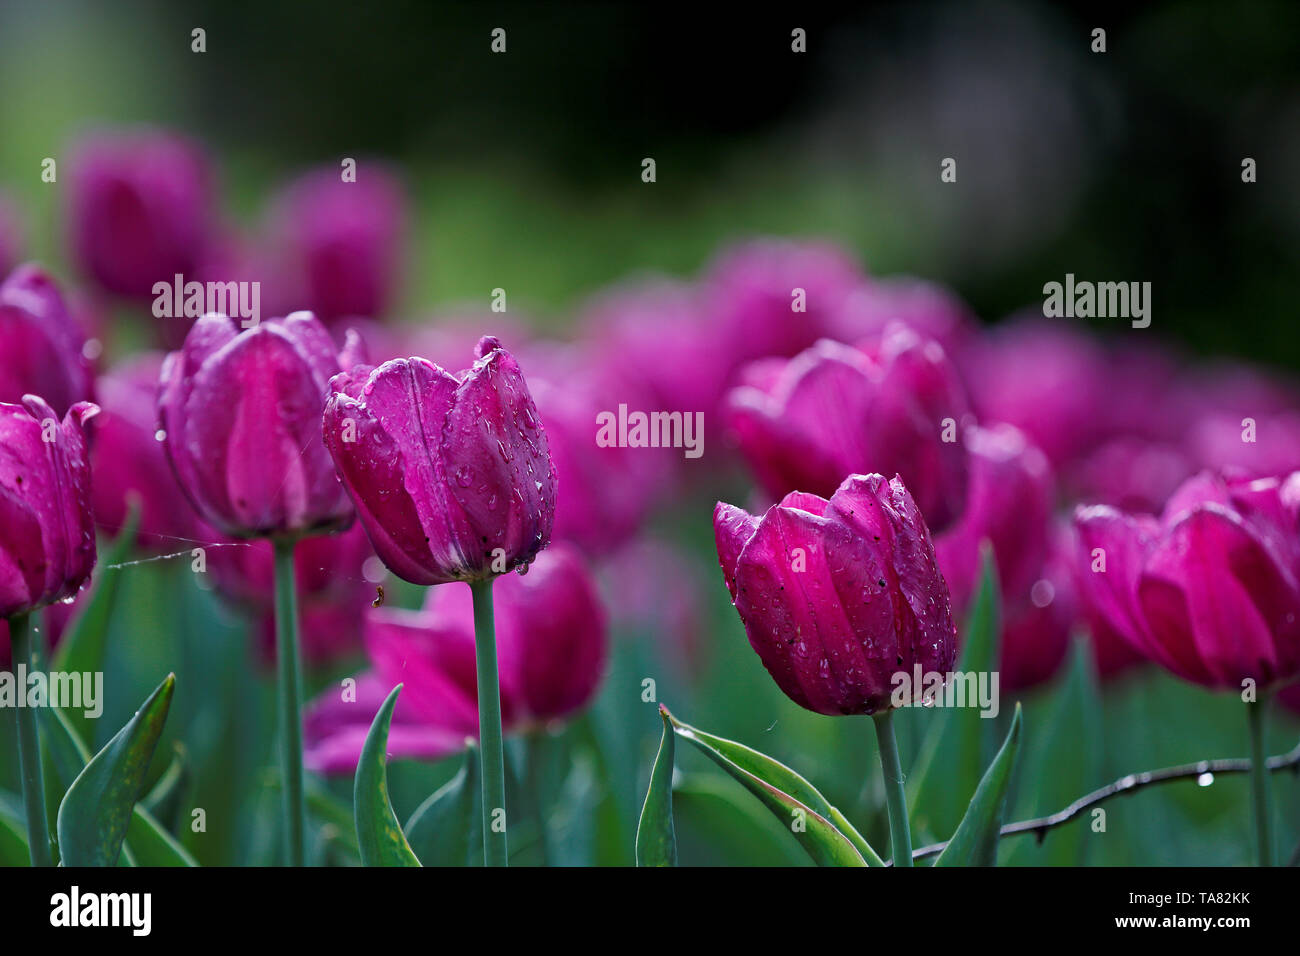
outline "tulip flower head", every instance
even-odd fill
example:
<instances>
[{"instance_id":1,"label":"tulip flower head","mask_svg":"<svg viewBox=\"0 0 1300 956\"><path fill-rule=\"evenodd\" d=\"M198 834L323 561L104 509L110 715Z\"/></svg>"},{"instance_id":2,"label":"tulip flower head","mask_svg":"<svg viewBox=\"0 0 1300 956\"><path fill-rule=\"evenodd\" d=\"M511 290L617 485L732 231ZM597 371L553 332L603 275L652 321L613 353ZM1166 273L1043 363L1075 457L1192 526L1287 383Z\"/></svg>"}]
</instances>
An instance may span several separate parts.
<instances>
[{"instance_id":1,"label":"tulip flower head","mask_svg":"<svg viewBox=\"0 0 1300 956\"><path fill-rule=\"evenodd\" d=\"M27 394L20 405L0 403L0 618L13 617L75 595L90 575L97 555L90 499L90 478L83 424L99 411L95 404L76 402L61 422L44 399Z\"/></svg>"},{"instance_id":2,"label":"tulip flower head","mask_svg":"<svg viewBox=\"0 0 1300 956\"><path fill-rule=\"evenodd\" d=\"M397 359L374 368L363 367L335 376L323 420L325 443L333 457L340 481L352 498L378 556L399 578L422 585L483 579L527 566L549 542L555 515L556 477L544 429L517 361L492 337L483 337L475 350L477 360L471 369L454 375L424 358Z\"/></svg>"},{"instance_id":3,"label":"tulip flower head","mask_svg":"<svg viewBox=\"0 0 1300 956\"><path fill-rule=\"evenodd\" d=\"M949 673L957 645L947 586L937 564L928 528L901 478L851 474L829 499L794 491L759 517L722 502L715 509L713 526L723 574L752 646L782 691L802 707L827 715L872 714L890 707L895 673L911 673L918 664L923 673Z\"/></svg>"},{"instance_id":4,"label":"tulip flower head","mask_svg":"<svg viewBox=\"0 0 1300 956\"><path fill-rule=\"evenodd\" d=\"M754 363L745 369L746 384L732 390L728 398L729 419L741 450L765 490L775 498L797 489L828 495L850 474L882 471L900 474L935 530L943 528L960 514L965 502L967 474L966 453L956 432L967 413L965 398L955 372L938 343L923 339L902 325L895 324L859 349L824 339L791 360Z\"/></svg>"},{"instance_id":5,"label":"tulip flower head","mask_svg":"<svg viewBox=\"0 0 1300 956\"><path fill-rule=\"evenodd\" d=\"M478 724L473 615L467 588L431 588L423 610L378 609L370 612L365 627L366 648L374 669L358 677L356 701L341 701L334 691L323 696L307 714L308 764L323 772L351 772L355 767L365 735L382 700L396 683L404 683L389 738L388 751L391 756L433 760L461 750L466 737L478 736ZM528 576L510 575L494 585L503 724L509 733L570 717L591 703L603 676L608 652L606 616L593 579L575 548L560 542L539 555Z\"/></svg>"},{"instance_id":6,"label":"tulip flower head","mask_svg":"<svg viewBox=\"0 0 1300 956\"><path fill-rule=\"evenodd\" d=\"M310 313L299 312L240 331L229 317L215 313L202 316L192 327L181 350L169 354L162 368L159 413L167 453L181 487L203 520L230 537L293 536L324 533L346 527L354 518L351 504L335 478L329 455L320 440L320 420L331 377L358 361L359 340L352 335L340 354L325 329Z\"/></svg>"},{"instance_id":7,"label":"tulip flower head","mask_svg":"<svg viewBox=\"0 0 1300 956\"><path fill-rule=\"evenodd\" d=\"M1130 514L1105 506L1079 508L1075 519L1079 534L1080 585L1098 614L1134 647L1178 676L1213 689L1240 689L1249 678L1261 689L1287 681L1300 671L1300 472L1287 477L1231 482L1205 473L1190 479L1172 496L1160 517Z\"/></svg>"},{"instance_id":8,"label":"tulip flower head","mask_svg":"<svg viewBox=\"0 0 1300 956\"><path fill-rule=\"evenodd\" d=\"M92 370L84 354L85 334L73 316L57 285L49 275L35 265L24 265L14 270L0 285L0 340L4 343L3 357L0 361L0 401L18 403L27 393L38 394L60 415L77 402L92 398Z\"/></svg>"}]
</instances>

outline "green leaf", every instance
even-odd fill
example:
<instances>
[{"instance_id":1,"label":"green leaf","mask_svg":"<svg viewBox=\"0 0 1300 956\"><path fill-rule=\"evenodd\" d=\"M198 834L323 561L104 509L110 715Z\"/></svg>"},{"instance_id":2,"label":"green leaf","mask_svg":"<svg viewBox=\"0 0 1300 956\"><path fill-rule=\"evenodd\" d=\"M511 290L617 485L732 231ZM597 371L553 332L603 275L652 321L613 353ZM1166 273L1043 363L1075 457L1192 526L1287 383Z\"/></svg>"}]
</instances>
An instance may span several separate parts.
<instances>
[{"instance_id":1,"label":"green leaf","mask_svg":"<svg viewBox=\"0 0 1300 956\"><path fill-rule=\"evenodd\" d=\"M711 773L682 773L673 791L674 820L684 851L678 865L790 867L813 866L809 856L790 839L786 827L731 778Z\"/></svg>"},{"instance_id":2,"label":"green leaf","mask_svg":"<svg viewBox=\"0 0 1300 956\"><path fill-rule=\"evenodd\" d=\"M356 773L354 787L354 819L361 859L364 866L421 866L420 862L409 845L396 818L389 797L386 771L387 763L386 748L393 711L403 685L399 684L391 692L374 719L365 740Z\"/></svg>"},{"instance_id":3,"label":"green leaf","mask_svg":"<svg viewBox=\"0 0 1300 956\"><path fill-rule=\"evenodd\" d=\"M424 801L409 818L405 828L406 837L419 859L427 866L453 866L482 865L482 843L480 806L479 755L477 744L471 739L467 739L463 764L455 776Z\"/></svg>"},{"instance_id":4,"label":"green leaf","mask_svg":"<svg viewBox=\"0 0 1300 956\"><path fill-rule=\"evenodd\" d=\"M759 798L795 836L813 859L821 865L883 866L883 861L840 812L805 779L788 767L745 745L708 734L677 720L664 708L663 712L679 736L696 746Z\"/></svg>"},{"instance_id":5,"label":"green leaf","mask_svg":"<svg viewBox=\"0 0 1300 956\"><path fill-rule=\"evenodd\" d=\"M136 865L154 867L195 867L199 864L180 842L159 823L150 812L140 805L136 805L127 830L127 840L133 854Z\"/></svg>"},{"instance_id":6,"label":"green leaf","mask_svg":"<svg viewBox=\"0 0 1300 956\"><path fill-rule=\"evenodd\" d=\"M127 560L136 538L140 517L140 500L132 494L128 504L128 512L120 532L100 554L96 569L97 577L85 606L66 630L55 655L53 670L67 672L102 672L109 621L116 598L120 574L116 566Z\"/></svg>"},{"instance_id":7,"label":"green leaf","mask_svg":"<svg viewBox=\"0 0 1300 956\"><path fill-rule=\"evenodd\" d=\"M0 800L0 867L30 867L30 853L27 839L25 818L21 811L9 805L6 801Z\"/></svg>"},{"instance_id":8,"label":"green leaf","mask_svg":"<svg viewBox=\"0 0 1300 956\"><path fill-rule=\"evenodd\" d=\"M660 746L652 769L646 796L639 820L635 846L637 867L671 867L677 865L677 851L673 817L672 794L675 734L666 709L662 705L659 712L664 723Z\"/></svg>"},{"instance_id":9,"label":"green leaf","mask_svg":"<svg viewBox=\"0 0 1300 956\"><path fill-rule=\"evenodd\" d=\"M1012 723L1002 747L984 775L957 830L937 860L934 866L988 866L996 864L997 849L1007 792L1013 776L1019 745L1022 722L1021 706L1017 704Z\"/></svg>"},{"instance_id":10,"label":"green leaf","mask_svg":"<svg viewBox=\"0 0 1300 956\"><path fill-rule=\"evenodd\" d=\"M132 718L83 769L66 793L60 806L57 819L58 843L63 864L70 866L112 866L117 863L146 774L169 710L175 682L174 675L168 675Z\"/></svg>"},{"instance_id":11,"label":"green leaf","mask_svg":"<svg viewBox=\"0 0 1300 956\"><path fill-rule=\"evenodd\" d=\"M977 707L949 708L915 708L916 716L928 724L917 758L907 774L905 787L912 830L926 842L953 831L964 813L964 795L973 792L985 764L997 743L993 719L981 717ZM995 558L988 540L981 542L981 579L969 616L957 668L962 673L987 674L998 669L1001 620L1000 595Z\"/></svg>"},{"instance_id":12,"label":"green leaf","mask_svg":"<svg viewBox=\"0 0 1300 956\"><path fill-rule=\"evenodd\" d=\"M178 823L191 776L187 752L183 744L178 741L173 744L173 758L167 769L142 802L145 809L168 830L174 830Z\"/></svg>"},{"instance_id":13,"label":"green leaf","mask_svg":"<svg viewBox=\"0 0 1300 956\"><path fill-rule=\"evenodd\" d=\"M1026 744L1023 770L1018 775L1020 796L1016 818L1032 818L1056 812L1099 784L1103 775L1101 701L1088 640L1080 634L1074 641L1069 666L1052 699L1043 703L1053 705L1044 732L1035 734ZM1016 865L1081 866L1094 842L1084 817L1057 828L1040 840L1019 838L1008 845L1012 850L1008 862Z\"/></svg>"}]
</instances>

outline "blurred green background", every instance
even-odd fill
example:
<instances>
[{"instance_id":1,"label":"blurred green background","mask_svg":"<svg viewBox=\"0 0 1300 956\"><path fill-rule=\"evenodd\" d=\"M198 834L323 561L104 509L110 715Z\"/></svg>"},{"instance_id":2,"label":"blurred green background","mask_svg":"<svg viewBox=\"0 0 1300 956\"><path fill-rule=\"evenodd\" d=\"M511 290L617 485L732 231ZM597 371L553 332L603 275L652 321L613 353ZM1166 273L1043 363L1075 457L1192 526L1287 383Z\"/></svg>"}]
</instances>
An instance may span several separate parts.
<instances>
[{"instance_id":1,"label":"blurred green background","mask_svg":"<svg viewBox=\"0 0 1300 956\"><path fill-rule=\"evenodd\" d=\"M752 234L815 235L842 240L874 273L915 273L948 282L989 322L1040 297L1043 283L1065 275L1153 282L1154 333L1209 355L1238 355L1300 368L1294 293L1300 260L1300 5L1151 4L1092 16L1083 5L996 3L797 8L786 15L680 6L448 4L141 3L3 3L0 14L0 185L24 214L35 256L69 277L61 249L60 186L39 182L41 159L60 156L83 129L151 123L184 130L205 144L220 163L224 203L233 222L253 228L266 196L303 166L351 156L391 159L404 172L415 203L404 317L416 321L452 303L486 304L493 287L509 289L511 306L558 330L584 296L632 272L694 274L723 242ZM654 707L640 700L642 676L659 674L659 697L687 722L769 752L813 780L881 847L888 845L872 731L865 719L825 720L783 698L748 647L713 561L706 495L659 519L656 532L691 545L711 605L704 676L696 683L675 676L659 635L622 635L599 705L551 742L551 841L564 862L631 863L635 820L660 731ZM107 663L108 707L94 730L101 745L170 669L179 676L167 741L183 741L192 775L187 804L206 808L207 832L181 835L203 864L274 862L277 851L270 675L250 663L246 628L176 561L121 568ZM1098 726L1061 719L1051 688L1026 700L1029 753L1014 818L1048 811L1124 773L1200 758L1245 755L1245 718L1239 703L1148 672L1079 699ZM1037 847L1029 836L1005 844L1013 861L1172 865L1248 863L1251 843L1246 779L1224 778L1205 786L1181 782L1109 804L1105 834L1075 823ZM679 746L678 834L683 863L808 863L788 834L701 757ZM393 799L403 819L457 766L394 765ZM1283 855L1300 840L1300 781L1288 773L1275 782ZM346 835L334 827L316 848L318 861L352 862ZM350 781L334 781L317 808L323 820L350 807ZM929 713L903 714L903 757L916 752ZM1273 721L1270 753L1293 745L1298 724ZM521 827L516 863L539 860L537 837ZM15 790L14 752L0 747L0 782ZM733 476L711 492L743 501L748 484ZM789 53L791 28L808 30L808 53ZM957 184L939 182L940 160L958 159ZM507 29L508 53L489 52L489 31ZM1090 53L1091 29L1107 29L1107 53ZM1242 184L1239 164L1255 157L1259 182ZM192 28L207 30L207 53L190 52ZM659 181L642 183L640 161L655 157ZM13 740L12 714L0 712L0 740ZM313 689L351 671L311 675ZM419 596L400 587L391 599L413 605Z\"/></svg>"}]
</instances>

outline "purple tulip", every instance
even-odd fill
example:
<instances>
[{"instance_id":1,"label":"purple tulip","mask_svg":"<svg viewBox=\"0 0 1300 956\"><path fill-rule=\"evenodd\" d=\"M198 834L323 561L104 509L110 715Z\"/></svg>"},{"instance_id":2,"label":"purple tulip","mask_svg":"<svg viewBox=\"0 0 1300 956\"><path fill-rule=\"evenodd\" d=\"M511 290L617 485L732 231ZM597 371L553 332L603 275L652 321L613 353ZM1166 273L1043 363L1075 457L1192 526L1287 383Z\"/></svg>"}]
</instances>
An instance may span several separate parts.
<instances>
[{"instance_id":1,"label":"purple tulip","mask_svg":"<svg viewBox=\"0 0 1300 956\"><path fill-rule=\"evenodd\" d=\"M91 399L93 387L92 369L84 354L85 336L52 278L35 266L25 265L13 271L0 286L0 339L4 344L0 357L0 401L18 403L25 394L39 394L61 415L76 402Z\"/></svg>"},{"instance_id":2,"label":"purple tulip","mask_svg":"<svg viewBox=\"0 0 1300 956\"><path fill-rule=\"evenodd\" d=\"M326 330L310 313L300 312L267 321L241 332L230 318L216 314L203 315L192 327L181 350L169 354L162 369L159 412L166 450L179 484L204 521L231 537L290 536L323 533L348 526L354 513L335 477L329 455L320 440L320 421L331 377L357 363L358 342L353 335L340 355Z\"/></svg>"},{"instance_id":3,"label":"purple tulip","mask_svg":"<svg viewBox=\"0 0 1300 956\"><path fill-rule=\"evenodd\" d=\"M328 324L349 317L377 318L386 313L396 297L406 229L404 219L406 200L400 181L381 167L363 163L355 182L343 182L339 168L314 169L290 184L274 205L270 230L283 274L278 295L305 305Z\"/></svg>"},{"instance_id":4,"label":"purple tulip","mask_svg":"<svg viewBox=\"0 0 1300 956\"><path fill-rule=\"evenodd\" d=\"M967 414L964 392L940 345L920 338L905 327L895 323L863 350L824 340L787 362L758 362L745 369L746 382L728 395L729 422L742 452L763 487L774 498L794 490L829 495L849 474L876 471L898 472L912 491L929 524L938 530L951 522L963 509L966 491L966 454L956 432Z\"/></svg>"},{"instance_id":5,"label":"purple tulip","mask_svg":"<svg viewBox=\"0 0 1300 956\"><path fill-rule=\"evenodd\" d=\"M1016 693L1046 683L1056 675L1065 661L1079 610L1073 585L1074 551L1065 549L1064 542L1073 543L1066 533L1067 528L1056 527L1052 547L1028 592L1018 600L1004 604L999 665L1001 690Z\"/></svg>"},{"instance_id":6,"label":"purple tulip","mask_svg":"<svg viewBox=\"0 0 1300 956\"><path fill-rule=\"evenodd\" d=\"M298 597L303 656L310 663L327 663L360 649L363 616L376 597L375 586L366 580L364 566L374 553L362 528L356 525L342 533L307 537L297 544L294 553L296 593ZM257 622L258 649L267 663L276 660L273 596L274 576L272 547L267 541L229 543L208 549L208 566L220 594L228 600L249 610Z\"/></svg>"},{"instance_id":7,"label":"purple tulip","mask_svg":"<svg viewBox=\"0 0 1300 956\"><path fill-rule=\"evenodd\" d=\"M725 249L707 269L700 283L706 313L719 331L732 368L746 360L772 356L787 357L797 353L831 332L832 320L848 299L868 281L850 254L830 242L756 239Z\"/></svg>"},{"instance_id":8,"label":"purple tulip","mask_svg":"<svg viewBox=\"0 0 1300 956\"><path fill-rule=\"evenodd\" d=\"M133 298L151 298L156 281L172 282L175 274L191 275L202 258L213 228L212 176L205 156L194 144L168 133L148 131L134 134L97 136L80 143L69 163L70 179L69 231L73 253L82 271L108 293Z\"/></svg>"},{"instance_id":9,"label":"purple tulip","mask_svg":"<svg viewBox=\"0 0 1300 956\"><path fill-rule=\"evenodd\" d=\"M1029 599L1030 591L1050 553L1053 488L1051 471L1043 453L1027 441L1025 435L1010 425L968 429L964 440L970 456L970 482L967 502L961 520L936 537L935 548L939 564L950 587L954 607L964 614L979 584L981 540L988 539L993 547L1004 604L1019 604Z\"/></svg>"},{"instance_id":10,"label":"purple tulip","mask_svg":"<svg viewBox=\"0 0 1300 956\"><path fill-rule=\"evenodd\" d=\"M1300 472L1287 477L1231 482L1204 473L1190 479L1175 492L1159 518L1125 513L1104 505L1078 509L1075 520L1079 531L1080 585L1099 615L1138 650L1178 676L1211 688L1240 689L1242 680L1252 678L1261 689L1296 676L1300 665Z\"/></svg>"},{"instance_id":11,"label":"purple tulip","mask_svg":"<svg viewBox=\"0 0 1300 956\"><path fill-rule=\"evenodd\" d=\"M948 590L938 566L927 526L901 479L851 475L828 501L812 494L792 493L760 517L720 502L713 513L717 549L726 582L752 646L782 691L799 705L822 714L871 714L890 707L895 673L951 671L956 643Z\"/></svg>"},{"instance_id":12,"label":"purple tulip","mask_svg":"<svg viewBox=\"0 0 1300 956\"><path fill-rule=\"evenodd\" d=\"M1103 349L1085 332L1076 327L1033 316L1012 319L993 328L957 356L976 413L981 421L1015 424L1057 466L1089 450L1102 436L1104 425L1099 410L1108 407L1108 359Z\"/></svg>"},{"instance_id":13,"label":"purple tulip","mask_svg":"<svg viewBox=\"0 0 1300 956\"><path fill-rule=\"evenodd\" d=\"M423 358L399 359L335 376L324 416L324 437L342 483L350 494L378 556L399 578L424 585L485 578L528 565L550 541L556 506L556 477L545 432L517 361L491 336L479 341L473 368L455 375Z\"/></svg>"},{"instance_id":14,"label":"purple tulip","mask_svg":"<svg viewBox=\"0 0 1300 956\"><path fill-rule=\"evenodd\" d=\"M126 520L129 500L134 494L141 510L137 544L149 551L188 549L201 536L198 519L178 483L158 434L157 394L164 356L156 351L136 355L98 379L98 391L102 412L96 422L91 465L95 477L93 495L96 524L115 536Z\"/></svg>"},{"instance_id":15,"label":"purple tulip","mask_svg":"<svg viewBox=\"0 0 1300 956\"><path fill-rule=\"evenodd\" d=\"M979 330L979 323L971 309L950 290L939 284L912 277L900 276L874 280L851 294L832 318L829 335L843 341L854 341L870 336L879 336L892 322L899 322L926 338L939 342L951 354L958 354Z\"/></svg>"},{"instance_id":16,"label":"purple tulip","mask_svg":"<svg viewBox=\"0 0 1300 956\"><path fill-rule=\"evenodd\" d=\"M97 556L90 500L90 476L83 425L99 410L93 403L76 402L60 423L54 410L41 398L27 394L20 405L0 403L0 549L0 618L13 617L75 595L88 579Z\"/></svg>"},{"instance_id":17,"label":"purple tulip","mask_svg":"<svg viewBox=\"0 0 1300 956\"><path fill-rule=\"evenodd\" d=\"M356 701L342 701L333 690L311 707L306 720L308 765L324 773L353 772L369 725L386 694L399 682L406 687L397 705L387 751L391 756L433 760L462 749L465 738L477 736L478 725L473 616L469 590L464 588L435 588L430 591L423 611L383 610L371 612L366 627L366 646L374 669L358 678ZM603 677L608 650L605 613L588 570L574 550L559 543L538 556L527 576L509 575L494 585L503 720L507 733L567 718L590 703Z\"/></svg>"}]
</instances>

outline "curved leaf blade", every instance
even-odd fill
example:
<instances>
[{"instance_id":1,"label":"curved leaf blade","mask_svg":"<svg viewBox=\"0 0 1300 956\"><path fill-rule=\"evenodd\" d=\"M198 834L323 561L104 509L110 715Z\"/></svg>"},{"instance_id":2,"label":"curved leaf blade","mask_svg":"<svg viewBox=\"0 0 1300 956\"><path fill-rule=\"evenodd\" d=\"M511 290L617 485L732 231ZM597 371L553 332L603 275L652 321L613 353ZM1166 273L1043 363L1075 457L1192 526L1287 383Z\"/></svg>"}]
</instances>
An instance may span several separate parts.
<instances>
[{"instance_id":1,"label":"curved leaf blade","mask_svg":"<svg viewBox=\"0 0 1300 956\"><path fill-rule=\"evenodd\" d=\"M359 760L354 783L354 821L362 863L366 866L421 866L420 862L411 849L393 811L388 791L386 775L387 762L386 747L394 707L403 685L399 684L392 691L376 715L367 734Z\"/></svg>"},{"instance_id":2,"label":"curved leaf blade","mask_svg":"<svg viewBox=\"0 0 1300 956\"><path fill-rule=\"evenodd\" d=\"M144 784L147 770L165 723L173 694L175 677L170 673L132 718L84 768L64 795L57 817L57 829L61 860L67 866L115 866L122 853L123 843Z\"/></svg>"},{"instance_id":3,"label":"curved leaf blade","mask_svg":"<svg viewBox=\"0 0 1300 956\"><path fill-rule=\"evenodd\" d=\"M822 865L851 866L884 866L883 861L840 812L803 777L772 758L740 743L708 734L678 720L664 708L664 715L672 724L676 734L696 746L761 800L795 836L814 860ZM797 819L800 827L791 826Z\"/></svg>"},{"instance_id":4,"label":"curved leaf blade","mask_svg":"<svg viewBox=\"0 0 1300 956\"><path fill-rule=\"evenodd\" d=\"M993 720L982 717L975 708L938 708L923 710L928 727L918 755L908 773L905 785L910 821L916 833L937 839L956 828L964 812L963 797L977 787L982 769L997 745ZM981 542L981 573L979 586L968 616L957 669L963 673L990 674L998 668L1001 627L1000 587L991 543Z\"/></svg>"},{"instance_id":5,"label":"curved leaf blade","mask_svg":"<svg viewBox=\"0 0 1300 956\"><path fill-rule=\"evenodd\" d=\"M55 654L53 669L58 671L77 672L91 672L102 671L109 620L115 603L120 575L115 567L127 559L134 544L139 526L141 506L138 497L132 496L128 503L128 512L120 532L102 553L96 567L97 579L84 608L68 628Z\"/></svg>"},{"instance_id":6,"label":"curved leaf blade","mask_svg":"<svg viewBox=\"0 0 1300 956\"><path fill-rule=\"evenodd\" d=\"M198 867L198 862L180 842L159 823L145 807L137 805L128 826L127 840L137 866L162 867Z\"/></svg>"},{"instance_id":7,"label":"curved leaf blade","mask_svg":"<svg viewBox=\"0 0 1300 956\"><path fill-rule=\"evenodd\" d=\"M661 705L659 709L663 724L661 742L652 770L645 800L639 820L635 845L636 865L640 867L672 867L677 865L677 851L673 815L672 792L675 751L675 733L666 709Z\"/></svg>"},{"instance_id":8,"label":"curved leaf blade","mask_svg":"<svg viewBox=\"0 0 1300 956\"><path fill-rule=\"evenodd\" d=\"M430 866L466 866L481 865L482 857L481 817L480 812L479 751L475 741L467 739L464 761L457 774L422 803L410 817L405 827L406 838L423 864Z\"/></svg>"},{"instance_id":9,"label":"curved leaf blade","mask_svg":"<svg viewBox=\"0 0 1300 956\"><path fill-rule=\"evenodd\" d=\"M1002 747L984 775L956 832L936 861L934 866L995 866L998 843L1007 793L1014 771L1019 747L1022 722L1021 706L1017 704L1012 723Z\"/></svg>"}]
</instances>

